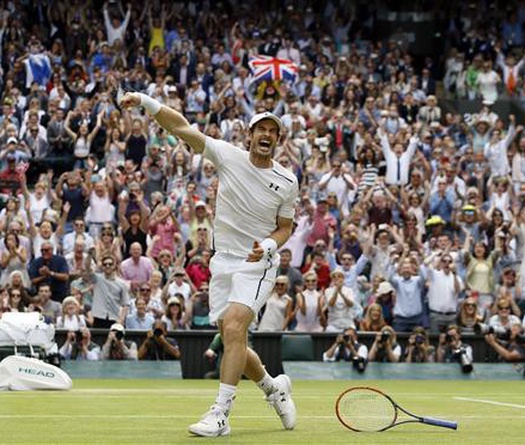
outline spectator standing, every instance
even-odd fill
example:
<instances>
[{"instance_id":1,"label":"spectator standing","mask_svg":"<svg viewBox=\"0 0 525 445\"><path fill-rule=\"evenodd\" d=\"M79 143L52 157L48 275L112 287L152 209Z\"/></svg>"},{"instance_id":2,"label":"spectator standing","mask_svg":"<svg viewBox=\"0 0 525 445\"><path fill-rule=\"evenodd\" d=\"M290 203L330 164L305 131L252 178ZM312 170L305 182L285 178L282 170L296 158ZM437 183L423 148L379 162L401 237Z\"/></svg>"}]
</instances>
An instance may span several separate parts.
<instances>
[{"instance_id":1,"label":"spectator standing","mask_svg":"<svg viewBox=\"0 0 525 445\"><path fill-rule=\"evenodd\" d=\"M288 293L289 280L287 276L282 275L277 277L275 284L275 288L265 306L263 315L258 325L258 331L286 331L293 316L293 299Z\"/></svg>"},{"instance_id":2,"label":"spectator standing","mask_svg":"<svg viewBox=\"0 0 525 445\"><path fill-rule=\"evenodd\" d=\"M93 304L92 311L94 319L94 327L99 328L110 328L113 323L117 322L121 324L124 323L128 311L129 303L129 296L127 287L122 279L116 276L116 265L114 257L110 255L104 255L101 260L103 273L93 272L91 266L92 258L91 253L86 260L86 275L93 283Z\"/></svg>"}]
</instances>

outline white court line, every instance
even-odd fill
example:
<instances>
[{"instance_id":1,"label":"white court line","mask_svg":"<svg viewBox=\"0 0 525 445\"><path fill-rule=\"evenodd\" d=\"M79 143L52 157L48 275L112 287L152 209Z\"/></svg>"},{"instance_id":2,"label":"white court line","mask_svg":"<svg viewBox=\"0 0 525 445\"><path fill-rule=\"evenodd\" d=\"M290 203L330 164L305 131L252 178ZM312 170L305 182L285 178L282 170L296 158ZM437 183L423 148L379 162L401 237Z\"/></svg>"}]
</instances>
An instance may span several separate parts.
<instances>
[{"instance_id":1,"label":"white court line","mask_svg":"<svg viewBox=\"0 0 525 445\"><path fill-rule=\"evenodd\" d=\"M494 405L498 406L513 407L511 408L525 409L525 405L514 404L510 403L499 402L495 401L480 399L461 397L454 397L454 399L459 400L472 402L476 402Z\"/></svg>"},{"instance_id":2,"label":"white court line","mask_svg":"<svg viewBox=\"0 0 525 445\"><path fill-rule=\"evenodd\" d=\"M66 414L10 414L0 415L0 419L194 419L196 415L145 415L141 414L131 415L102 415L80 414L76 415ZM276 419L275 415L264 416L258 415L235 415L235 419L251 419L272 420ZM330 416L312 415L300 415L299 419L313 420L320 419L336 419L335 414ZM460 420L474 419L483 420L487 419L487 415L468 415L464 416L456 416L455 419ZM497 419L524 419L525 416L519 415L509 415L505 416L496 416Z\"/></svg>"}]
</instances>

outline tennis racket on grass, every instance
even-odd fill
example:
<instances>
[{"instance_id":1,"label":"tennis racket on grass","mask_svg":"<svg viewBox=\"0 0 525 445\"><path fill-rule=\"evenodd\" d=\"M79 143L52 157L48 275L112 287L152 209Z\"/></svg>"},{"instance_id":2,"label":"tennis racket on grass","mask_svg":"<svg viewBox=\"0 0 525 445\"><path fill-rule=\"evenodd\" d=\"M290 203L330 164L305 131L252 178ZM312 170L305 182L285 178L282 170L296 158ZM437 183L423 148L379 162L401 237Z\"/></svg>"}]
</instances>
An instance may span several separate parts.
<instances>
[{"instance_id":1,"label":"tennis racket on grass","mask_svg":"<svg viewBox=\"0 0 525 445\"><path fill-rule=\"evenodd\" d=\"M418 416L413 414L401 407L389 396L377 389L366 387L352 387L340 394L336 402L336 414L340 422L346 427L353 431L360 432L377 432L384 431L398 425L409 423L421 423L434 426L448 428L457 430L457 422L448 421L427 417ZM398 416L400 412L404 413L412 418L398 421Z\"/></svg>"}]
</instances>

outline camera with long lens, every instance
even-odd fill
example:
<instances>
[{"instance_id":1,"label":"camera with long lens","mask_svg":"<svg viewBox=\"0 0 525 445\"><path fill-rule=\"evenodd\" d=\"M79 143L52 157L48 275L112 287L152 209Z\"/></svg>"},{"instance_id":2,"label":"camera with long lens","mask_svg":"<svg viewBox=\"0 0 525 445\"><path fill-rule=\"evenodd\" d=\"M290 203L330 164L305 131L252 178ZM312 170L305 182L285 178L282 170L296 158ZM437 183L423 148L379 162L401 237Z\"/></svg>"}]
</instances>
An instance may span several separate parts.
<instances>
[{"instance_id":1,"label":"camera with long lens","mask_svg":"<svg viewBox=\"0 0 525 445\"><path fill-rule=\"evenodd\" d=\"M115 338L118 340L122 340L124 337L124 333L121 331L114 331L115 333Z\"/></svg>"},{"instance_id":2,"label":"camera with long lens","mask_svg":"<svg viewBox=\"0 0 525 445\"><path fill-rule=\"evenodd\" d=\"M479 335L483 335L494 334L498 340L507 341L510 339L510 330L506 329L496 329L492 326L482 323L476 323L474 326L474 332Z\"/></svg>"},{"instance_id":3,"label":"camera with long lens","mask_svg":"<svg viewBox=\"0 0 525 445\"><path fill-rule=\"evenodd\" d=\"M452 356L459 364L460 362L462 372L466 374L473 372L473 366L471 357L467 354L467 350L463 345L452 351Z\"/></svg>"},{"instance_id":4,"label":"camera with long lens","mask_svg":"<svg viewBox=\"0 0 525 445\"><path fill-rule=\"evenodd\" d=\"M479 335L484 335L493 334L496 332L495 331L494 327L483 323L476 323L473 328L475 333Z\"/></svg>"},{"instance_id":5,"label":"camera with long lens","mask_svg":"<svg viewBox=\"0 0 525 445\"><path fill-rule=\"evenodd\" d=\"M354 356L352 359L352 363L354 368L357 372L362 373L365 371L367 363L366 359L362 357L358 356Z\"/></svg>"},{"instance_id":6,"label":"camera with long lens","mask_svg":"<svg viewBox=\"0 0 525 445\"><path fill-rule=\"evenodd\" d=\"M343 342L346 343L350 341L350 336L348 335L343 335Z\"/></svg>"},{"instance_id":7,"label":"camera with long lens","mask_svg":"<svg viewBox=\"0 0 525 445\"><path fill-rule=\"evenodd\" d=\"M153 335L158 338L159 337L161 337L164 333L162 329L160 328L155 328L153 332Z\"/></svg>"}]
</instances>

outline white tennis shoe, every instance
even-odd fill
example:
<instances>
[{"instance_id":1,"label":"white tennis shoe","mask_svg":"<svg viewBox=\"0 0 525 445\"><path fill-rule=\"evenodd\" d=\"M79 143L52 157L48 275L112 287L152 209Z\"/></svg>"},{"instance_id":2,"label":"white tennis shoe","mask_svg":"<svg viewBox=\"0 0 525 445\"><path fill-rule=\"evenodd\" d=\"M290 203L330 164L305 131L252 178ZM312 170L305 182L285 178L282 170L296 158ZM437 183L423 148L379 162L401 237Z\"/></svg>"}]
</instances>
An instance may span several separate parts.
<instances>
[{"instance_id":1,"label":"white tennis shoe","mask_svg":"<svg viewBox=\"0 0 525 445\"><path fill-rule=\"evenodd\" d=\"M269 402L279 416L285 429L290 430L294 428L296 423L296 410L295 405L291 397L292 389L292 384L290 378L286 375L282 374L274 378L274 382L278 389L277 391L265 397L265 400Z\"/></svg>"},{"instance_id":2,"label":"white tennis shoe","mask_svg":"<svg viewBox=\"0 0 525 445\"><path fill-rule=\"evenodd\" d=\"M212 437L225 436L230 434L230 429L228 417L228 412L214 405L213 404L209 411L204 414L198 422L189 426L189 432L198 436L207 437Z\"/></svg>"}]
</instances>

